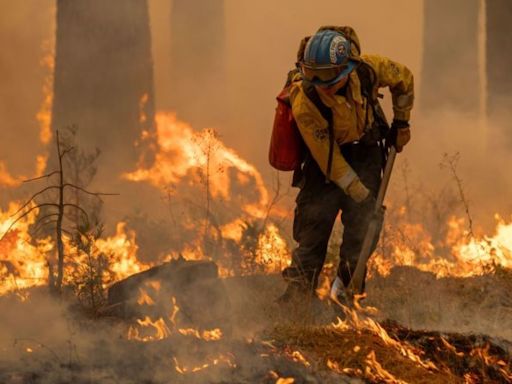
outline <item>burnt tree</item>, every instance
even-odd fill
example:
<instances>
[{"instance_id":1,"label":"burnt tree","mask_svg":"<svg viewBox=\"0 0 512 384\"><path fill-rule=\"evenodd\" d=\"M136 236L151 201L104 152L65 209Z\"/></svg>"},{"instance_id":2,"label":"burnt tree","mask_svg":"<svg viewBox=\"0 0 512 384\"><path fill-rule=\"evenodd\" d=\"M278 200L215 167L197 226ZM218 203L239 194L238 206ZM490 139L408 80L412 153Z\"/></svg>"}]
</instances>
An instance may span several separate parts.
<instances>
[{"instance_id":1,"label":"burnt tree","mask_svg":"<svg viewBox=\"0 0 512 384\"><path fill-rule=\"evenodd\" d=\"M225 85L225 41L224 0L174 0L171 12L171 69L172 107L178 112L178 116L199 128L209 127L222 123L226 110Z\"/></svg>"},{"instance_id":2,"label":"burnt tree","mask_svg":"<svg viewBox=\"0 0 512 384\"><path fill-rule=\"evenodd\" d=\"M478 56L478 32L479 0L454 0L450 1L436 0L429 0L424 2L424 41L421 100L421 107L425 112L450 111L461 113L478 114L480 107Z\"/></svg>"},{"instance_id":3,"label":"burnt tree","mask_svg":"<svg viewBox=\"0 0 512 384\"><path fill-rule=\"evenodd\" d=\"M57 0L57 32L53 114L52 125L54 130L73 125L80 127L79 143L102 150L102 164L109 164L110 171L117 173L133 168L141 156L148 162L152 161L147 149L153 143L139 141L143 132L154 133L154 104L153 75L148 5L146 0Z\"/></svg>"},{"instance_id":4,"label":"burnt tree","mask_svg":"<svg viewBox=\"0 0 512 384\"><path fill-rule=\"evenodd\" d=\"M512 53L510 50L510 46L512 38L512 2L509 0L488 0L486 4L487 24L486 22L487 38L487 69L488 91L487 109L490 117L504 120L509 122L512 115L510 111L510 107L512 99ZM509 137L512 143L512 133L509 133Z\"/></svg>"}]
</instances>

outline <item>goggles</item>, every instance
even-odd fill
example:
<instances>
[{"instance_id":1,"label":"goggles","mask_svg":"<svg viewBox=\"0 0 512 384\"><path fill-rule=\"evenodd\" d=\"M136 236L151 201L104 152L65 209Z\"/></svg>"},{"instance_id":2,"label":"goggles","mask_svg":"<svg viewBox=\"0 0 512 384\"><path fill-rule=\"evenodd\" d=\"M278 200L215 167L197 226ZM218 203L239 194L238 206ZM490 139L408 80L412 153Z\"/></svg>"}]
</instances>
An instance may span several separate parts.
<instances>
[{"instance_id":1,"label":"goggles","mask_svg":"<svg viewBox=\"0 0 512 384\"><path fill-rule=\"evenodd\" d=\"M314 83L318 83L319 85L323 83L327 85L334 80L338 80L342 78L340 75L344 73L347 74L352 70L352 66L347 63L333 67L327 67L323 68L319 67L315 68L307 67L304 65L300 65L300 70L305 79Z\"/></svg>"}]
</instances>

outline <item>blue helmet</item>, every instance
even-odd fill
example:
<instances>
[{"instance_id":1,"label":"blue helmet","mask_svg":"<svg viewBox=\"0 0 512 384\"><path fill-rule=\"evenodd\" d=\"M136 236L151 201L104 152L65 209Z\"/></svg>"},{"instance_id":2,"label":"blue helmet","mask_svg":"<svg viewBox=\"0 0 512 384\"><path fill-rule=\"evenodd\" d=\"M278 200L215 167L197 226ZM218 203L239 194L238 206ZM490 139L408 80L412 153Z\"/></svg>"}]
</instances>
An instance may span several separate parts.
<instances>
[{"instance_id":1,"label":"blue helmet","mask_svg":"<svg viewBox=\"0 0 512 384\"><path fill-rule=\"evenodd\" d=\"M333 30L322 30L313 35L306 44L301 69L303 75L306 80L310 81L315 85L326 87L333 85L346 76L355 68L356 62L350 59L351 49L351 42L342 34Z\"/></svg>"}]
</instances>

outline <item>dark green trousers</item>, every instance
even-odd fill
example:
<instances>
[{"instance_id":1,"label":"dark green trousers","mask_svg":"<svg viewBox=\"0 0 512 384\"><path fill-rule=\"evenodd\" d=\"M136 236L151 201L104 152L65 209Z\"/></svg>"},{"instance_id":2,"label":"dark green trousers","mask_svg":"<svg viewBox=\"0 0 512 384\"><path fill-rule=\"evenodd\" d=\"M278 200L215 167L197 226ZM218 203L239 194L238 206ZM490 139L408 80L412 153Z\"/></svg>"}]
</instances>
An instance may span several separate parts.
<instances>
[{"instance_id":1,"label":"dark green trousers","mask_svg":"<svg viewBox=\"0 0 512 384\"><path fill-rule=\"evenodd\" d=\"M362 245L374 207L370 199L362 203L357 203L344 193L342 189L332 182L326 183L325 176L318 166L315 160L309 156L303 167L303 185L297 197L293 227L293 235L298 247L292 252L292 265L283 271L284 278L291 284L296 284L312 292L316 289L318 282L318 277L325 261L328 243L337 215L341 209L341 220L344 228L340 252L340 260L337 273L347 287L356 266ZM380 186L382 165L382 150L378 145L349 144L341 147L342 154L358 175L363 183L375 197ZM378 235L374 242L373 252L378 240Z\"/></svg>"}]
</instances>

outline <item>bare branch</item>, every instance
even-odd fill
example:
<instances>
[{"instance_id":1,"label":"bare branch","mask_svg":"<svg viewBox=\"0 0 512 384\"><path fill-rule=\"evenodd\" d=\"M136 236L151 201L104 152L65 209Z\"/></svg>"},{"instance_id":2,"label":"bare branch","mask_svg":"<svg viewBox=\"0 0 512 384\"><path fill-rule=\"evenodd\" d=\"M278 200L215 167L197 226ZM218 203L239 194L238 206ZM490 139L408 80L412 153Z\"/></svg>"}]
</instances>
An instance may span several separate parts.
<instances>
[{"instance_id":1,"label":"bare branch","mask_svg":"<svg viewBox=\"0 0 512 384\"><path fill-rule=\"evenodd\" d=\"M60 173L60 171L54 171L50 173L45 175L34 178L28 179L23 181L23 183L26 183L38 180L45 178L48 178L56 174Z\"/></svg>"},{"instance_id":2,"label":"bare branch","mask_svg":"<svg viewBox=\"0 0 512 384\"><path fill-rule=\"evenodd\" d=\"M59 221L57 220L50 220L41 224L34 232L36 235L43 227L43 226L51 224L55 224ZM61 228L61 231L65 233L71 238L73 238L73 233L70 231L64 228Z\"/></svg>"},{"instance_id":3,"label":"bare branch","mask_svg":"<svg viewBox=\"0 0 512 384\"><path fill-rule=\"evenodd\" d=\"M89 222L89 216L87 212L82 208L79 206L75 204L69 203L65 203L67 204L63 204L63 207L70 207L74 208L78 210L82 213L83 213L86 218L87 222Z\"/></svg>"},{"instance_id":4,"label":"bare branch","mask_svg":"<svg viewBox=\"0 0 512 384\"><path fill-rule=\"evenodd\" d=\"M54 220L50 220L43 222L38 222L36 226L33 230L33 234L38 234L41 229L43 229L43 227L50 224L57 223L57 221L55 218Z\"/></svg>"},{"instance_id":5,"label":"bare branch","mask_svg":"<svg viewBox=\"0 0 512 384\"><path fill-rule=\"evenodd\" d=\"M58 204L50 203L45 203L43 204L39 204L31 208L13 221L4 233L0 239L0 241L2 241L6 235L12 229L15 224L19 222L22 218L26 217L29 213L36 209L41 208L45 206L49 206L56 207L58 208Z\"/></svg>"},{"instance_id":6,"label":"bare branch","mask_svg":"<svg viewBox=\"0 0 512 384\"><path fill-rule=\"evenodd\" d=\"M121 194L115 193L110 193L92 192L88 191L83 188L80 187L70 183L66 183L62 186L65 187L69 187L74 188L83 192L87 194L92 195L97 197L102 196L118 196Z\"/></svg>"},{"instance_id":7,"label":"bare branch","mask_svg":"<svg viewBox=\"0 0 512 384\"><path fill-rule=\"evenodd\" d=\"M284 196L281 191L281 183L279 171L276 171L275 175L276 175L274 191L274 194L271 201L269 202L263 222L261 229L261 233L262 232L264 231L270 217L272 211L274 207Z\"/></svg>"},{"instance_id":8,"label":"bare branch","mask_svg":"<svg viewBox=\"0 0 512 384\"><path fill-rule=\"evenodd\" d=\"M51 189L57 189L60 187L56 186L49 186L40 191L36 193L21 207L13 214L9 217L13 217L17 215L25 208L39 195Z\"/></svg>"},{"instance_id":9,"label":"bare branch","mask_svg":"<svg viewBox=\"0 0 512 384\"><path fill-rule=\"evenodd\" d=\"M460 157L460 153L456 152L455 154L449 155L448 153L444 153L443 160L440 164L441 168L448 168L452 176L455 181L458 191L461 203L462 203L468 220L469 232L468 234L470 238L475 238L473 227L473 220L470 209L468 200L465 194L463 184L463 180L459 176L457 168Z\"/></svg>"},{"instance_id":10,"label":"bare branch","mask_svg":"<svg viewBox=\"0 0 512 384\"><path fill-rule=\"evenodd\" d=\"M54 213L52 214L48 214L41 217L37 219L35 225L32 230L35 233L43 226L49 223L50 222L44 222L44 220L51 217L58 216L58 213Z\"/></svg>"},{"instance_id":11,"label":"bare branch","mask_svg":"<svg viewBox=\"0 0 512 384\"><path fill-rule=\"evenodd\" d=\"M67 154L75 149L74 147L71 147L66 149L58 156L60 156L60 160L61 159Z\"/></svg>"}]
</instances>

